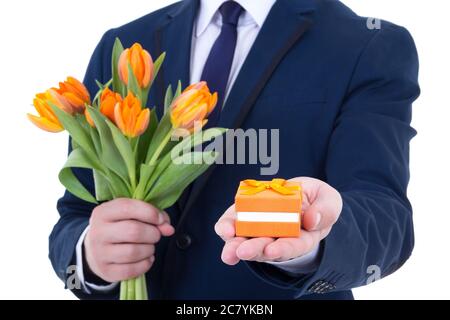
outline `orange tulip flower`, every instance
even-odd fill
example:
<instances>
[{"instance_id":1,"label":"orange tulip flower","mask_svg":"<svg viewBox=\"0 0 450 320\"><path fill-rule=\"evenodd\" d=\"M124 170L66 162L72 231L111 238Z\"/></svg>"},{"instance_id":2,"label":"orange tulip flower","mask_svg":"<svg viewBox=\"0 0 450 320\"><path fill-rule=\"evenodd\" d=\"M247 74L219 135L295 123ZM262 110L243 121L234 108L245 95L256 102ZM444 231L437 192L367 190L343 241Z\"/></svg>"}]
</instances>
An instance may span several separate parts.
<instances>
[{"instance_id":1,"label":"orange tulip flower","mask_svg":"<svg viewBox=\"0 0 450 320\"><path fill-rule=\"evenodd\" d=\"M33 102L39 116L29 114L27 115L30 121L43 130L51 132L59 132L64 130L63 126L62 126L51 108L50 103L70 114L81 113L85 110L85 103L90 104L90 99L89 92L81 82L72 77L68 77L66 81L60 83L58 88L52 88L43 93L37 94Z\"/></svg>"},{"instance_id":2,"label":"orange tulip flower","mask_svg":"<svg viewBox=\"0 0 450 320\"><path fill-rule=\"evenodd\" d=\"M116 93L112 91L108 88L106 88L102 93L100 100L100 109L101 113L108 117L111 121L115 121L114 111L117 104L117 103L121 103L123 100L120 94Z\"/></svg>"},{"instance_id":3,"label":"orange tulip flower","mask_svg":"<svg viewBox=\"0 0 450 320\"><path fill-rule=\"evenodd\" d=\"M57 100L66 105L68 109L72 109L73 111L69 113L83 113L85 109L85 104L90 104L90 96L88 91L84 85L76 79L72 77L68 77L66 81L59 83L59 88L54 90L63 98L62 100L59 96Z\"/></svg>"},{"instance_id":4,"label":"orange tulip flower","mask_svg":"<svg viewBox=\"0 0 450 320\"><path fill-rule=\"evenodd\" d=\"M201 129L207 122L207 117L214 109L217 103L218 98L217 93L211 94L206 82L199 82L188 87L183 92L172 104L171 109L171 120L172 124L175 129L183 129L192 133L199 125Z\"/></svg>"},{"instance_id":5,"label":"orange tulip flower","mask_svg":"<svg viewBox=\"0 0 450 320\"><path fill-rule=\"evenodd\" d=\"M142 109L141 103L138 98L137 99L130 91L127 96L122 103L116 103L114 112L115 118L115 122L117 126L122 132L126 137L133 138L142 135L148 127L150 118L150 110L147 108Z\"/></svg>"},{"instance_id":6,"label":"orange tulip flower","mask_svg":"<svg viewBox=\"0 0 450 320\"><path fill-rule=\"evenodd\" d=\"M114 113L115 111L115 107L118 103L122 103L123 100L120 94L113 92L109 88L105 88L102 93L100 99L100 112L104 115L115 124L115 117ZM96 127L89 113L86 108L85 113L86 119L91 126Z\"/></svg>"},{"instance_id":7,"label":"orange tulip flower","mask_svg":"<svg viewBox=\"0 0 450 320\"><path fill-rule=\"evenodd\" d=\"M27 116L31 122L41 129L46 131L55 133L63 131L64 129L47 101L51 101L54 103L54 99L52 94L53 88L44 93L37 94L33 102L35 108L38 112L39 116L27 114ZM57 103L54 104L59 105Z\"/></svg>"},{"instance_id":8,"label":"orange tulip flower","mask_svg":"<svg viewBox=\"0 0 450 320\"><path fill-rule=\"evenodd\" d=\"M146 88L148 87L153 76L153 68L154 66L152 58L148 51L144 50L140 44L135 43L131 48L124 50L119 59L119 76L122 81L126 85L128 85L128 64L130 64L138 83L141 88Z\"/></svg>"}]
</instances>

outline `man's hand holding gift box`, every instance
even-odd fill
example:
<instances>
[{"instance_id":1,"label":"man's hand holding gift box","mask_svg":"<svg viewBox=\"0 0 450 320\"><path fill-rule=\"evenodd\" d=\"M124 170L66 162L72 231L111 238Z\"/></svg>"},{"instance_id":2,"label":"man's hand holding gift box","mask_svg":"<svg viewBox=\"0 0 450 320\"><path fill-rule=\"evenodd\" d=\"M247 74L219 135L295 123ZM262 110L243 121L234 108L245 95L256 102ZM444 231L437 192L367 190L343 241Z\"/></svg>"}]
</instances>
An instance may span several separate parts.
<instances>
[{"instance_id":1,"label":"man's hand holding gift box","mask_svg":"<svg viewBox=\"0 0 450 320\"><path fill-rule=\"evenodd\" d=\"M237 264L240 260L265 262L276 261L287 261L304 255L315 249L319 244L330 232L334 224L338 219L342 209L342 199L339 192L324 182L316 179L299 177L288 181L279 178L269 181L246 180L241 183L236 196L236 203L227 210L219 220L215 227L216 232L225 242L222 254L222 259L226 264L233 265Z\"/></svg>"}]
</instances>

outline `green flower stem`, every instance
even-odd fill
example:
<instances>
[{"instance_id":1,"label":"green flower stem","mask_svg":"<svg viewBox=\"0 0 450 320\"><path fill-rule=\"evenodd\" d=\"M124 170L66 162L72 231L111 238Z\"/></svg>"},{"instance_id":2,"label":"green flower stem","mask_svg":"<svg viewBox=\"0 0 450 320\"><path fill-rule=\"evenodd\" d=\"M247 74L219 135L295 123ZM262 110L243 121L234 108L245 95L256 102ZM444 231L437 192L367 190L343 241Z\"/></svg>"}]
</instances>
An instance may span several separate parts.
<instances>
[{"instance_id":1,"label":"green flower stem","mask_svg":"<svg viewBox=\"0 0 450 320\"><path fill-rule=\"evenodd\" d=\"M144 274L136 278L122 281L120 285L120 300L148 300L148 295L146 283L146 275ZM133 199L137 199L135 196Z\"/></svg>"},{"instance_id":2,"label":"green flower stem","mask_svg":"<svg viewBox=\"0 0 450 320\"><path fill-rule=\"evenodd\" d=\"M135 292L136 290L135 296L136 300L144 300L144 290L146 290L146 288L144 288L144 279L145 275L141 275L141 276L135 279Z\"/></svg>"},{"instance_id":3,"label":"green flower stem","mask_svg":"<svg viewBox=\"0 0 450 320\"><path fill-rule=\"evenodd\" d=\"M149 162L150 165L155 165L161 153L164 149L167 144L170 140L172 136L173 130L172 128L164 138L163 140L156 150Z\"/></svg>"},{"instance_id":4,"label":"green flower stem","mask_svg":"<svg viewBox=\"0 0 450 320\"><path fill-rule=\"evenodd\" d=\"M146 283L146 278L145 274L133 279L125 280L120 283L120 300L148 300L148 295Z\"/></svg>"},{"instance_id":5,"label":"green flower stem","mask_svg":"<svg viewBox=\"0 0 450 320\"><path fill-rule=\"evenodd\" d=\"M130 279L128 280L127 281L127 300L135 300L135 279Z\"/></svg>"},{"instance_id":6,"label":"green flower stem","mask_svg":"<svg viewBox=\"0 0 450 320\"><path fill-rule=\"evenodd\" d=\"M147 284L146 277L144 274L142 279L143 287L143 300L147 300L149 299L148 295Z\"/></svg>"},{"instance_id":7,"label":"green flower stem","mask_svg":"<svg viewBox=\"0 0 450 320\"><path fill-rule=\"evenodd\" d=\"M121 282L121 287L120 300L148 300L148 295L146 282L146 278L145 273L137 278L124 281ZM153 165L158 161L159 157L166 146L169 142L173 133L173 129L168 132L168 133L155 151L149 163ZM143 200L136 193L136 177L130 177L131 182L131 186L133 198L139 200ZM139 139L131 139L130 141L134 154L135 158L137 158Z\"/></svg>"},{"instance_id":8,"label":"green flower stem","mask_svg":"<svg viewBox=\"0 0 450 320\"><path fill-rule=\"evenodd\" d=\"M131 190L130 194L133 195L135 190L136 190L137 186L136 172L134 175L130 174L129 174L130 176Z\"/></svg>"},{"instance_id":9,"label":"green flower stem","mask_svg":"<svg viewBox=\"0 0 450 320\"><path fill-rule=\"evenodd\" d=\"M127 300L127 295L128 291L127 286L127 281L121 281L120 286L120 300Z\"/></svg>"},{"instance_id":10,"label":"green flower stem","mask_svg":"<svg viewBox=\"0 0 450 320\"><path fill-rule=\"evenodd\" d=\"M128 138L129 143L133 152L133 155L135 159L138 159L137 155L138 151L139 141L139 137L134 137L136 138ZM137 181L136 172L138 171L135 171L135 175L131 176L130 174L131 192L132 190L131 195L133 194L137 186Z\"/></svg>"},{"instance_id":11,"label":"green flower stem","mask_svg":"<svg viewBox=\"0 0 450 320\"><path fill-rule=\"evenodd\" d=\"M135 157L137 160L137 155L139 143L139 136L134 138L129 138L129 142L133 151Z\"/></svg>"}]
</instances>

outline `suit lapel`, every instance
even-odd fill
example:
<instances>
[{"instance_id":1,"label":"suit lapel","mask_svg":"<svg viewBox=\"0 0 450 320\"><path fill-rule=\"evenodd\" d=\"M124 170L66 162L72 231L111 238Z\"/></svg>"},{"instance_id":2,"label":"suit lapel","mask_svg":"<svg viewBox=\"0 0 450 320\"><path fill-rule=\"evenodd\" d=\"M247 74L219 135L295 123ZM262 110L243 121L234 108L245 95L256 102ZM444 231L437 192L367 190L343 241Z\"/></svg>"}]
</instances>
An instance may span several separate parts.
<instances>
[{"instance_id":1,"label":"suit lapel","mask_svg":"<svg viewBox=\"0 0 450 320\"><path fill-rule=\"evenodd\" d=\"M199 0L185 0L168 13L168 19L156 32L155 39L156 52L166 52L167 55L160 74L157 79L158 97L157 113L160 118L163 113L163 102L166 89L170 84L174 90L179 80L181 81L184 88L190 84L190 61L192 36L194 20L198 11L199 4Z\"/></svg>"},{"instance_id":2,"label":"suit lapel","mask_svg":"<svg viewBox=\"0 0 450 320\"><path fill-rule=\"evenodd\" d=\"M299 40L308 29L312 23L310 19L305 17L303 14L314 10L314 1L310 0L278 0L273 7L266 20L246 60L243 65L235 82L222 112L218 127L222 127L235 129L240 127L262 91L278 65L289 51ZM214 164L206 173L197 179L194 183L188 200L182 211L182 216L180 220L180 225L196 200L209 178L215 167Z\"/></svg>"},{"instance_id":3,"label":"suit lapel","mask_svg":"<svg viewBox=\"0 0 450 320\"><path fill-rule=\"evenodd\" d=\"M311 24L310 20L302 17L298 12L293 12L291 7L288 6L287 1L278 0L272 9L257 38L246 60L243 65L230 93L220 119L219 126L229 128L238 128L251 108L267 82L270 78L273 72L286 54L299 39Z\"/></svg>"}]
</instances>

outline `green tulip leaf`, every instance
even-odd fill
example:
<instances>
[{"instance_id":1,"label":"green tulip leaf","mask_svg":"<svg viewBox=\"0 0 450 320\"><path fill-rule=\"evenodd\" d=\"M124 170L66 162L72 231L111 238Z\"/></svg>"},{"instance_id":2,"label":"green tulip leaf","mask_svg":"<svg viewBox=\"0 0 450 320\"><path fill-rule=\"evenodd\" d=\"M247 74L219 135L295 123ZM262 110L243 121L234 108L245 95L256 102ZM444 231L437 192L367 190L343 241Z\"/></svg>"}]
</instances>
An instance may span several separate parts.
<instances>
[{"instance_id":1,"label":"green tulip leaf","mask_svg":"<svg viewBox=\"0 0 450 320\"><path fill-rule=\"evenodd\" d=\"M98 166L87 157L85 152L81 148L77 148L71 152L64 166L59 174L59 180L68 191L77 197L85 201L92 203L97 204L97 201L94 197L79 181L73 173L72 168L94 169Z\"/></svg>"},{"instance_id":2,"label":"green tulip leaf","mask_svg":"<svg viewBox=\"0 0 450 320\"><path fill-rule=\"evenodd\" d=\"M149 87L151 87L152 86L154 81L159 73L159 72L166 57L166 53L164 51L157 59L154 63L153 66L153 77L150 83Z\"/></svg>"},{"instance_id":3,"label":"green tulip leaf","mask_svg":"<svg viewBox=\"0 0 450 320\"><path fill-rule=\"evenodd\" d=\"M158 161L156 165L154 170L146 183L145 191L148 193L149 191L165 169L171 164L172 160L169 154L168 154Z\"/></svg>"},{"instance_id":4,"label":"green tulip leaf","mask_svg":"<svg viewBox=\"0 0 450 320\"><path fill-rule=\"evenodd\" d=\"M48 102L59 121L68 132L77 145L84 149L93 162L98 162L95 156L96 152L92 142L89 136L86 132L83 127L80 123L75 117L64 111L52 103L53 102L48 101Z\"/></svg>"},{"instance_id":5,"label":"green tulip leaf","mask_svg":"<svg viewBox=\"0 0 450 320\"><path fill-rule=\"evenodd\" d=\"M162 173L172 162L172 160L181 156L181 152L185 154L190 153L193 148L199 145L209 141L221 135L227 131L227 129L221 128L212 128L205 131L202 131L190 136L185 138L174 147L171 151L166 153L159 161L150 179L147 183L146 190L150 190L153 185L158 178Z\"/></svg>"},{"instance_id":6,"label":"green tulip leaf","mask_svg":"<svg viewBox=\"0 0 450 320\"><path fill-rule=\"evenodd\" d=\"M113 195L113 198L132 198L131 187L124 183L123 179L115 173L113 171L109 171L107 175L107 180L109 181L110 189Z\"/></svg>"},{"instance_id":7,"label":"green tulip leaf","mask_svg":"<svg viewBox=\"0 0 450 320\"><path fill-rule=\"evenodd\" d=\"M106 118L106 123L109 127L115 144L120 154L125 162L128 173L131 183L132 188L136 186L136 170L135 157L131 145L129 141L115 125L110 121Z\"/></svg>"},{"instance_id":8,"label":"green tulip leaf","mask_svg":"<svg viewBox=\"0 0 450 320\"><path fill-rule=\"evenodd\" d=\"M173 101L173 92L172 87L173 86L169 85L166 91L164 102L164 114L166 114L170 111L169 109Z\"/></svg>"},{"instance_id":9,"label":"green tulip leaf","mask_svg":"<svg viewBox=\"0 0 450 320\"><path fill-rule=\"evenodd\" d=\"M200 145L210 141L219 136L223 135L228 129L222 128L211 128L204 131L200 131L196 133L185 138L174 147L171 152L171 157L174 158L178 157L182 153L188 153L194 148Z\"/></svg>"},{"instance_id":10,"label":"green tulip leaf","mask_svg":"<svg viewBox=\"0 0 450 320\"><path fill-rule=\"evenodd\" d=\"M113 77L112 81L113 87L113 91L119 93L123 96L125 93L125 87L121 80L120 81L119 70L119 65L118 67L120 57L124 50L124 48L119 38L116 38L115 41L113 48L112 55L112 73Z\"/></svg>"},{"instance_id":11,"label":"green tulip leaf","mask_svg":"<svg viewBox=\"0 0 450 320\"><path fill-rule=\"evenodd\" d=\"M130 182L125 162L114 142L112 134L110 129L107 124L107 118L96 109L88 106L88 111L95 125L100 138L101 148L102 152L100 157L102 161L102 164L115 173L122 179L121 184L125 184L128 190L130 187Z\"/></svg>"},{"instance_id":12,"label":"green tulip leaf","mask_svg":"<svg viewBox=\"0 0 450 320\"><path fill-rule=\"evenodd\" d=\"M135 191L134 198L139 200L143 200L145 199L145 195L148 189L147 188L149 181L153 174L156 168L156 165L154 165L142 164L140 170L140 179Z\"/></svg>"},{"instance_id":13,"label":"green tulip leaf","mask_svg":"<svg viewBox=\"0 0 450 320\"><path fill-rule=\"evenodd\" d=\"M74 150L78 148L79 148L79 146L76 142L76 141L71 138L73 137L69 137L70 145L72 150Z\"/></svg>"},{"instance_id":14,"label":"green tulip leaf","mask_svg":"<svg viewBox=\"0 0 450 320\"><path fill-rule=\"evenodd\" d=\"M114 197L111 191L110 184L108 180L102 173L97 170L93 170L94 181L95 185L95 193L97 201L108 201L113 199Z\"/></svg>"},{"instance_id":15,"label":"green tulip leaf","mask_svg":"<svg viewBox=\"0 0 450 320\"><path fill-rule=\"evenodd\" d=\"M181 94L182 92L182 85L181 81L178 81L178 83L177 88L173 97L173 100L177 99Z\"/></svg>"},{"instance_id":16,"label":"green tulip leaf","mask_svg":"<svg viewBox=\"0 0 450 320\"><path fill-rule=\"evenodd\" d=\"M91 127L89 127L89 132L95 148L97 155L99 155L101 158L102 150L101 143L99 134L97 130Z\"/></svg>"},{"instance_id":17,"label":"green tulip leaf","mask_svg":"<svg viewBox=\"0 0 450 320\"><path fill-rule=\"evenodd\" d=\"M195 179L206 171L210 165L204 161L205 157L209 160L214 159L218 154L214 152L191 152L173 160L173 161L162 173L155 182L148 194L145 200L153 204L159 208L164 209L176 202L184 189L192 183Z\"/></svg>"},{"instance_id":18,"label":"green tulip leaf","mask_svg":"<svg viewBox=\"0 0 450 320\"><path fill-rule=\"evenodd\" d=\"M150 120L149 124L146 130L139 138L138 148L137 163L141 163L145 162L146 154L147 156L147 151L152 140L158 125L158 119L155 108L154 107L151 111Z\"/></svg>"},{"instance_id":19,"label":"green tulip leaf","mask_svg":"<svg viewBox=\"0 0 450 320\"><path fill-rule=\"evenodd\" d=\"M165 114L162 118L155 132L148 149L145 161L145 163L149 163L153 156L157 150L165 141L164 141L170 133L172 130L172 125L170 117L170 114Z\"/></svg>"}]
</instances>

